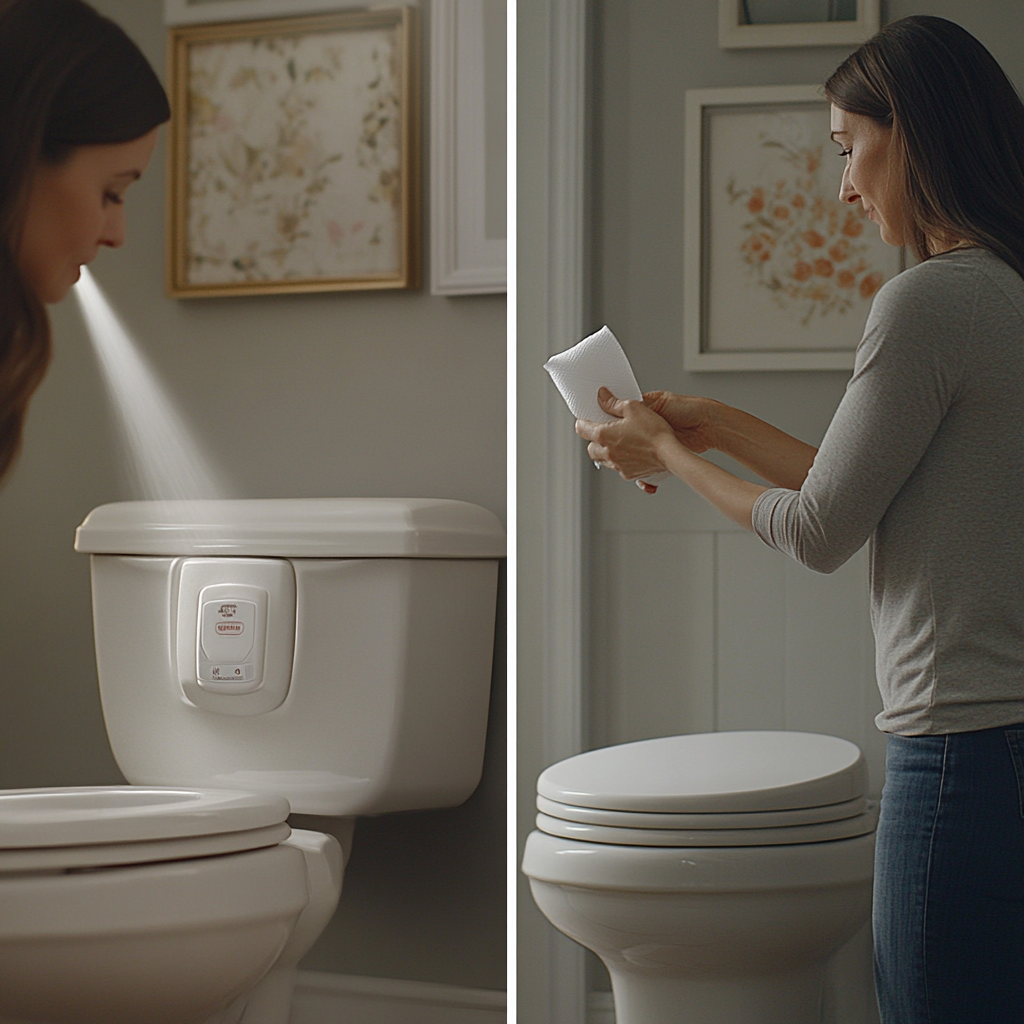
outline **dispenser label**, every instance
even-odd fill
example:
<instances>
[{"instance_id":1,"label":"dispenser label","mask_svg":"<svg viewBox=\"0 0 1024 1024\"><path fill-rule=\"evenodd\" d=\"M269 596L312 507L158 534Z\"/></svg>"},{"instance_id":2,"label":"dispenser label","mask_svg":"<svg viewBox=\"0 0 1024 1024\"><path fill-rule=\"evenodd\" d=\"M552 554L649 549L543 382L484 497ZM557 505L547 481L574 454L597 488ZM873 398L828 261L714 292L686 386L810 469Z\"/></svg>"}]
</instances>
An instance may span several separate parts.
<instances>
[{"instance_id":1,"label":"dispenser label","mask_svg":"<svg viewBox=\"0 0 1024 1024\"><path fill-rule=\"evenodd\" d=\"M230 682L249 682L253 677L253 666L249 664L234 665L228 664L210 666L209 681Z\"/></svg>"},{"instance_id":2,"label":"dispenser label","mask_svg":"<svg viewBox=\"0 0 1024 1024\"><path fill-rule=\"evenodd\" d=\"M230 601L206 601L202 606L199 619L200 631L199 643L201 655L210 662L235 668L248 661L255 639L257 607L253 601Z\"/></svg>"}]
</instances>

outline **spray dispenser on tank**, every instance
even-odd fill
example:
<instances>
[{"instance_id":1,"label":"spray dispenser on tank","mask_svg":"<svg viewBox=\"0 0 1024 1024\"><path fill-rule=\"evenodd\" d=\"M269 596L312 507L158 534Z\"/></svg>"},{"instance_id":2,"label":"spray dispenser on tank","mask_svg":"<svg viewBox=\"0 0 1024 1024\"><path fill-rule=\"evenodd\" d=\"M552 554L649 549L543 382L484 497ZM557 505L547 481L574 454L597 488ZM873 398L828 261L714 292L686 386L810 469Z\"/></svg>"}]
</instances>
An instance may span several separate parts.
<instances>
[{"instance_id":1,"label":"spray dispenser on tank","mask_svg":"<svg viewBox=\"0 0 1024 1024\"><path fill-rule=\"evenodd\" d=\"M475 789L481 768L491 669L498 562L504 554L504 532L492 513L464 502L423 499L280 499L177 502L131 502L99 507L78 530L76 548L91 553L96 647L102 700L109 738L121 769L132 783L238 788L285 795L297 813L347 815L458 804Z\"/></svg>"}]
</instances>

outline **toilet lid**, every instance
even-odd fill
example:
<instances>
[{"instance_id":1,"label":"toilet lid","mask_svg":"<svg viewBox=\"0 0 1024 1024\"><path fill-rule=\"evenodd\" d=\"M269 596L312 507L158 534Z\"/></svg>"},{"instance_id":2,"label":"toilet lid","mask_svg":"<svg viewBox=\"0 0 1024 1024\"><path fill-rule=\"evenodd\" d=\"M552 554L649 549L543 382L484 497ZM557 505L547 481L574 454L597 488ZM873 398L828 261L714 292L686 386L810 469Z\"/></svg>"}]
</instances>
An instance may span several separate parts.
<instances>
[{"instance_id":1,"label":"toilet lid","mask_svg":"<svg viewBox=\"0 0 1024 1024\"><path fill-rule=\"evenodd\" d=\"M0 852L44 848L102 846L263 832L269 827L282 825L291 810L287 799L276 795L224 790L131 786L7 790L0 792Z\"/></svg>"},{"instance_id":2,"label":"toilet lid","mask_svg":"<svg viewBox=\"0 0 1024 1024\"><path fill-rule=\"evenodd\" d=\"M867 780L866 765L858 746L841 738L809 733L773 731L746 731L684 735L646 740L585 752L550 766L538 779L538 795L556 804L602 810L666 814L757 813L828 807L856 800L865 794Z\"/></svg>"}]
</instances>

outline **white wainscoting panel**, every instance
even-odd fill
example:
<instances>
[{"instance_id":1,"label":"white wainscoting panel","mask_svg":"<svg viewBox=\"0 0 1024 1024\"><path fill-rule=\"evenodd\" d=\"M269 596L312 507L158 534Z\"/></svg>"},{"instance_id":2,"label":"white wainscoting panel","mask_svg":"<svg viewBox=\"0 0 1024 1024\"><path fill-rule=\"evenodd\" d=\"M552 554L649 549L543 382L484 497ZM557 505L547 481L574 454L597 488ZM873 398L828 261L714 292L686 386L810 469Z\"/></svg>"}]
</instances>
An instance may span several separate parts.
<instances>
[{"instance_id":1,"label":"white wainscoting panel","mask_svg":"<svg viewBox=\"0 0 1024 1024\"><path fill-rule=\"evenodd\" d=\"M716 566L717 580L717 725L720 730L784 729L786 724L786 606L779 596L785 594L786 572L784 557L768 548L757 538L745 533L718 533Z\"/></svg>"},{"instance_id":2,"label":"white wainscoting panel","mask_svg":"<svg viewBox=\"0 0 1024 1024\"><path fill-rule=\"evenodd\" d=\"M873 724L881 705L874 674L874 648L870 625L866 549L830 576L817 574L765 546L756 536L733 528L711 529L706 519L690 530L630 530L606 523L593 565L594 623L591 657L591 745L595 746L675 733L745 729L787 729L839 735L860 745L869 763L871 795L878 796L883 781L885 738Z\"/></svg>"},{"instance_id":3,"label":"white wainscoting panel","mask_svg":"<svg viewBox=\"0 0 1024 1024\"><path fill-rule=\"evenodd\" d=\"M587 1003L587 1024L616 1024L613 1000L611 992L589 992Z\"/></svg>"},{"instance_id":4,"label":"white wainscoting panel","mask_svg":"<svg viewBox=\"0 0 1024 1024\"><path fill-rule=\"evenodd\" d=\"M333 974L300 970L293 1000L290 1024L506 1024L506 995L504 991L481 990L429 983Z\"/></svg>"},{"instance_id":5,"label":"white wainscoting panel","mask_svg":"<svg viewBox=\"0 0 1024 1024\"><path fill-rule=\"evenodd\" d=\"M607 540L607 590L610 600L605 661L607 730L615 743L667 734L708 731L714 728L714 535L710 533L611 533Z\"/></svg>"}]
</instances>

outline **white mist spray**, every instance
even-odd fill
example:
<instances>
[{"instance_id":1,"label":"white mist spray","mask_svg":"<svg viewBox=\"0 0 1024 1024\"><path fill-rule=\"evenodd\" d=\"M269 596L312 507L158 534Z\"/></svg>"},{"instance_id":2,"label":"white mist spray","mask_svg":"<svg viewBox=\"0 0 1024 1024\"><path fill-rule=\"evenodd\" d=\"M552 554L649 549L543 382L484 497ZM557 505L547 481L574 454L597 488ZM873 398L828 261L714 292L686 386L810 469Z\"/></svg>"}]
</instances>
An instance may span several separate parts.
<instances>
[{"instance_id":1,"label":"white mist spray","mask_svg":"<svg viewBox=\"0 0 1024 1024\"><path fill-rule=\"evenodd\" d=\"M231 490L221 473L214 471L172 403L86 267L82 267L81 277L74 290L120 425L125 458L123 468L138 496L147 499L186 499L228 497Z\"/></svg>"}]
</instances>

